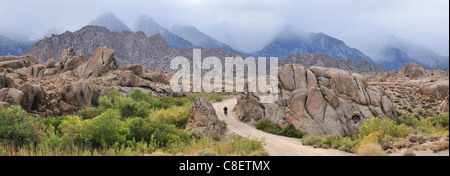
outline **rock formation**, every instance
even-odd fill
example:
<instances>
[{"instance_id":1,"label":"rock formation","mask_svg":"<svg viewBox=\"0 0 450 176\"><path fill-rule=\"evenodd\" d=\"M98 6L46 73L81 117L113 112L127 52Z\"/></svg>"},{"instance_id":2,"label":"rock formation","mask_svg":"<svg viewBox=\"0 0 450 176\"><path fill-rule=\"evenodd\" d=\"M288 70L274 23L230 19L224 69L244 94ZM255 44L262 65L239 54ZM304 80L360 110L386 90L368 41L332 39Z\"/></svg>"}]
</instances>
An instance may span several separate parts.
<instances>
[{"instance_id":1,"label":"rock formation","mask_svg":"<svg viewBox=\"0 0 450 176\"><path fill-rule=\"evenodd\" d=\"M43 116L52 116L76 114L79 109L97 105L99 97L105 95L110 91L116 90L126 95L138 88L145 92L151 93L154 97L175 96L179 94L173 94L168 84L171 74L167 72L158 72L148 69L143 69L141 65L136 64L125 66L123 70L120 69L115 56L115 51L106 47L99 47L87 62L84 59L83 55L77 55L74 48L69 48L62 51L62 58L61 62L56 63L54 59L50 59L45 63L38 63L35 57L27 55L18 57L14 56L0 57L0 96L0 104L3 108L12 105L20 105L31 114Z\"/></svg>"},{"instance_id":2,"label":"rock formation","mask_svg":"<svg viewBox=\"0 0 450 176\"><path fill-rule=\"evenodd\" d=\"M218 135L220 136L224 134L225 127L224 122L218 119L218 117L214 108L210 102L206 99L204 98L197 98L194 100L194 104L189 110L189 119L186 125L186 129L195 133L199 132L203 134L205 133L208 134Z\"/></svg>"},{"instance_id":3,"label":"rock formation","mask_svg":"<svg viewBox=\"0 0 450 176\"><path fill-rule=\"evenodd\" d=\"M374 73L368 77L368 81L373 85L385 90L390 96L396 106L403 109L411 106L413 107L420 106L426 110L431 115L435 115L440 111L445 111L449 107L445 102L449 94L449 70L434 68L428 70L422 65L414 63L407 63L405 66L401 67L400 71L391 71L383 73Z\"/></svg>"},{"instance_id":4,"label":"rock formation","mask_svg":"<svg viewBox=\"0 0 450 176\"><path fill-rule=\"evenodd\" d=\"M373 65L366 61L354 61L351 59L338 59L326 54L318 53L303 53L301 54L296 54L286 57L279 61L279 65L282 66L288 64L297 64L302 65L308 68L312 66L316 66L330 68L336 68L340 69L359 73L374 72L383 72L387 71L378 65Z\"/></svg>"},{"instance_id":5,"label":"rock formation","mask_svg":"<svg viewBox=\"0 0 450 176\"><path fill-rule=\"evenodd\" d=\"M323 135L337 133L344 135L352 135L357 131L364 120L374 117L384 118L386 117L391 118L395 117L393 103L384 91L372 86L368 86L366 78L358 74L333 68L326 68L313 66L309 69L299 65L293 64L288 64L278 68L279 74L279 94L276 103L266 104L259 103L259 94L246 92L239 95L237 106L237 114L243 120L247 118L254 120L258 120L264 117L278 124L292 123L296 129L309 134Z\"/></svg>"},{"instance_id":6,"label":"rock formation","mask_svg":"<svg viewBox=\"0 0 450 176\"><path fill-rule=\"evenodd\" d=\"M116 59L114 55L115 51L106 47L100 47L95 50L95 51L93 56L84 64L77 68L77 72L81 78L82 77L86 78L93 77L98 77L112 70L115 70L120 69Z\"/></svg>"}]
</instances>

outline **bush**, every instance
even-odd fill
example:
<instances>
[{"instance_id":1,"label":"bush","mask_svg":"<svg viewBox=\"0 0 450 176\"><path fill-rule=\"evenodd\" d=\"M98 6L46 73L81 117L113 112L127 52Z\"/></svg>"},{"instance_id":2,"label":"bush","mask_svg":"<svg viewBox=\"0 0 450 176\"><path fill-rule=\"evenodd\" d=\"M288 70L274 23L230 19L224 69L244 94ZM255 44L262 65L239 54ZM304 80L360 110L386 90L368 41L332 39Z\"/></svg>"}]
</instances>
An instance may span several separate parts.
<instances>
[{"instance_id":1,"label":"bush","mask_svg":"<svg viewBox=\"0 0 450 176\"><path fill-rule=\"evenodd\" d=\"M386 156L387 154L382 148L380 145L381 144L374 143L370 143L365 145L364 146L364 147L359 148L357 151L357 155L360 156Z\"/></svg>"},{"instance_id":2,"label":"bush","mask_svg":"<svg viewBox=\"0 0 450 176\"><path fill-rule=\"evenodd\" d=\"M449 114L447 113L443 113L445 114L441 114L437 116L432 117L428 117L426 120L428 123L434 126L440 125L442 127L446 128L448 132L449 126Z\"/></svg>"},{"instance_id":3,"label":"bush","mask_svg":"<svg viewBox=\"0 0 450 176\"><path fill-rule=\"evenodd\" d=\"M361 126L359 130L359 139L363 139L371 133L377 131L381 133L379 137L379 141L387 136L391 136L395 138L404 138L408 136L411 132L411 128L409 127L404 124L397 125L394 121L387 118L381 121L377 118L373 118L366 120Z\"/></svg>"},{"instance_id":4,"label":"bush","mask_svg":"<svg viewBox=\"0 0 450 176\"><path fill-rule=\"evenodd\" d=\"M100 108L93 107L89 107L84 109L83 109L79 111L80 115L84 120L87 119L91 119L101 114L104 110Z\"/></svg>"},{"instance_id":5,"label":"bush","mask_svg":"<svg viewBox=\"0 0 450 176\"><path fill-rule=\"evenodd\" d=\"M161 123L172 124L176 126L177 128L184 129L186 125L189 118L189 110L190 106L186 105L182 106L177 106L166 109L154 110L156 111L151 112L148 118L153 121Z\"/></svg>"},{"instance_id":6,"label":"bush","mask_svg":"<svg viewBox=\"0 0 450 176\"><path fill-rule=\"evenodd\" d=\"M31 116L24 110L18 105L12 105L8 108L0 107L0 142L6 143L15 147L20 147L25 145L34 144L38 143L43 137L44 133L44 128L43 124L38 117Z\"/></svg>"},{"instance_id":7,"label":"bush","mask_svg":"<svg viewBox=\"0 0 450 176\"><path fill-rule=\"evenodd\" d=\"M166 148L189 142L191 138L190 137L189 133L183 130L177 129L174 125L170 125L163 123L155 122L151 122L146 119L135 118L133 119L128 119L126 123L131 132L130 137L138 141L144 141L149 144L155 149Z\"/></svg>"},{"instance_id":8,"label":"bush","mask_svg":"<svg viewBox=\"0 0 450 176\"><path fill-rule=\"evenodd\" d=\"M100 145L103 147L111 146L115 144L125 144L127 135L128 137L130 130L125 126L125 122L121 121L121 119L119 111L113 109L109 109L104 112L100 115L92 119L89 119L82 122L82 133L81 137L87 141L91 142L95 145Z\"/></svg>"},{"instance_id":9,"label":"bush","mask_svg":"<svg viewBox=\"0 0 450 176\"><path fill-rule=\"evenodd\" d=\"M287 136L287 137L302 138L304 135L305 134L295 128L292 124L288 124L284 129L281 129L277 124L270 122L270 120L266 118L262 118L262 119L256 122L255 125L257 129L270 133L278 135Z\"/></svg>"},{"instance_id":10,"label":"bush","mask_svg":"<svg viewBox=\"0 0 450 176\"><path fill-rule=\"evenodd\" d=\"M347 152L352 152L352 150L356 144L355 140L354 142L350 137L343 137L339 134L335 134L331 135L324 136L312 135L307 135L303 136L302 140L302 144L305 145L310 145L314 147L315 148L331 148L341 150Z\"/></svg>"}]
</instances>

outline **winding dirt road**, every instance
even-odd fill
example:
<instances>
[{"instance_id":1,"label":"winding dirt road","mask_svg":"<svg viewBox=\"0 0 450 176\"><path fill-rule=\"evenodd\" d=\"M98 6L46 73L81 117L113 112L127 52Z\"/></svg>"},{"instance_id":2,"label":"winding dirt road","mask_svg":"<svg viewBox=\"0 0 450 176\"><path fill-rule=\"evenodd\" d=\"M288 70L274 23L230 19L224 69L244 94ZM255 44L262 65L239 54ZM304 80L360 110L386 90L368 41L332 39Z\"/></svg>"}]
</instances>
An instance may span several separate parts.
<instances>
[{"instance_id":1,"label":"winding dirt road","mask_svg":"<svg viewBox=\"0 0 450 176\"><path fill-rule=\"evenodd\" d=\"M263 139L265 143L264 149L268 152L270 156L343 156L352 155L352 154L337 150L333 149L320 149L314 148L310 146L306 146L302 145L301 140L296 138L292 138L281 136L276 135L268 133L258 130L253 126L242 122L238 120L233 112L229 112L227 117L223 114L223 109L226 105L231 111L235 105L237 101L236 99L230 99L220 102L212 103L219 118L227 123L227 127L230 131L245 137Z\"/></svg>"}]
</instances>

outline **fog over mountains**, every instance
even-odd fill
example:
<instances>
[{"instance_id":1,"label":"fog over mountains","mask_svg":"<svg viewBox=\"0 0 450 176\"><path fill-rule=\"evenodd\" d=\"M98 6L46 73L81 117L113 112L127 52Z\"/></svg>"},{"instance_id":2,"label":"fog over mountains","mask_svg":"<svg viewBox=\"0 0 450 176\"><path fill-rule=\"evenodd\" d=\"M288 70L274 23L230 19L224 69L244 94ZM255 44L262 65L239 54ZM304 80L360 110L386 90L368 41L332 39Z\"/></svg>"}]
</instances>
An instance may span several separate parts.
<instances>
[{"instance_id":1,"label":"fog over mountains","mask_svg":"<svg viewBox=\"0 0 450 176\"><path fill-rule=\"evenodd\" d=\"M196 47L200 47L208 49L218 49L246 56L263 57L277 57L281 59L297 54L306 53L322 53L338 59L357 61L364 61L374 65L379 65L388 70L399 70L405 63L414 62L424 65L428 68L435 67L448 68L448 58L440 55L428 48L394 37L389 38L388 42L383 43L378 52L370 57L358 49L348 45L343 41L339 39L323 33L307 32L292 26L287 26L271 39L266 44L263 48L253 53L248 53L244 52L239 48L234 48L227 44L199 30L195 26L189 25L181 25L175 24L169 29L157 23L153 18L146 15L141 16L131 23L127 24L133 24L130 28L112 12L107 12L97 17L88 23L88 25L95 26L102 26L112 32L141 32L148 38L152 37L159 34L168 45L175 48ZM35 41L15 41L0 35L0 55L22 55ZM28 53L38 54L39 59L49 59L59 55L62 46L71 47L66 43L54 43L45 51L53 53L46 54L35 52L31 49ZM129 47L129 38L117 39L106 42L105 39L93 37L101 41L94 41L89 39L93 48L91 49L81 49L83 54L88 55L94 49L102 44L108 44L108 42L121 42L125 43L123 47ZM133 57L129 60L136 60L135 55L143 56L139 54L132 55L128 50L123 57ZM86 37L91 37L93 36L77 35L82 31L87 31L84 28L75 32L73 38L81 36ZM100 28L94 28L102 33L108 33ZM77 41L67 41L73 45ZM54 27L48 31L57 31ZM136 43L132 45L139 48ZM92 27L88 31L93 32ZM113 44L119 48L119 44ZM54 50L50 47L57 47ZM48 33L46 36L51 37ZM48 41L48 37L44 39Z\"/></svg>"}]
</instances>

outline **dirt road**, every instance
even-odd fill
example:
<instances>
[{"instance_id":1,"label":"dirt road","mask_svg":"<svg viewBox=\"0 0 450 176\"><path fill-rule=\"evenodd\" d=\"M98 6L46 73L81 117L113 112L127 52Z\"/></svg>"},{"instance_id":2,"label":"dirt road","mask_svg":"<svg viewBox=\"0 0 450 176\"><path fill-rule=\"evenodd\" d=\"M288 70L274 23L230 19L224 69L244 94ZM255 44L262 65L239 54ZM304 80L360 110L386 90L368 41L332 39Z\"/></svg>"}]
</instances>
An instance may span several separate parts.
<instances>
[{"instance_id":1,"label":"dirt road","mask_svg":"<svg viewBox=\"0 0 450 176\"><path fill-rule=\"evenodd\" d=\"M245 137L264 139L265 145L265 150L272 156L343 156L352 155L352 154L337 150L333 149L317 149L310 146L306 146L302 145L301 140L296 138L292 138L281 136L276 135L268 133L258 130L253 126L243 123L236 118L235 114L231 112L236 103L236 99L230 99L220 102L212 103L219 118L227 123L227 128L231 131ZM223 109L225 106L229 108L228 116L224 116Z\"/></svg>"}]
</instances>

